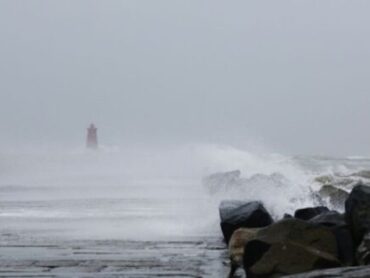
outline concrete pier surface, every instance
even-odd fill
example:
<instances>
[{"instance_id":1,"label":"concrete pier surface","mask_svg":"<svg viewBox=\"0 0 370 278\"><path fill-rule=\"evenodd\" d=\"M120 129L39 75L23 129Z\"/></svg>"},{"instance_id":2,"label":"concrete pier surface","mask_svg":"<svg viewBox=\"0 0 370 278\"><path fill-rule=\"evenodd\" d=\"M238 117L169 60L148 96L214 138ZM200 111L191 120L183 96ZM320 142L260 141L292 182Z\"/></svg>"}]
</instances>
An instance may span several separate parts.
<instances>
[{"instance_id":1,"label":"concrete pier surface","mask_svg":"<svg viewBox=\"0 0 370 278\"><path fill-rule=\"evenodd\" d=\"M2 234L0 252L0 277L128 277L133 278L156 277L205 277L214 278L227 276L227 254L224 244L219 238L197 239L185 239L181 241L146 241L96 240L49 241L21 242L15 235L7 234Z\"/></svg>"},{"instance_id":2,"label":"concrete pier surface","mask_svg":"<svg viewBox=\"0 0 370 278\"><path fill-rule=\"evenodd\" d=\"M64 187L0 186L0 277L128 277L133 278L156 277L195 277L224 278L227 274L227 251L216 219L213 224L203 223L206 212L193 203L189 210L189 200L183 198L186 192L177 198L166 199L145 197L147 186L136 185L129 188L102 186L95 187L92 185L88 187L68 186ZM157 190L167 191L170 187L157 186ZM199 204L207 203L199 199ZM214 209L216 215L218 210ZM135 196L140 194L140 198Z\"/></svg>"}]
</instances>

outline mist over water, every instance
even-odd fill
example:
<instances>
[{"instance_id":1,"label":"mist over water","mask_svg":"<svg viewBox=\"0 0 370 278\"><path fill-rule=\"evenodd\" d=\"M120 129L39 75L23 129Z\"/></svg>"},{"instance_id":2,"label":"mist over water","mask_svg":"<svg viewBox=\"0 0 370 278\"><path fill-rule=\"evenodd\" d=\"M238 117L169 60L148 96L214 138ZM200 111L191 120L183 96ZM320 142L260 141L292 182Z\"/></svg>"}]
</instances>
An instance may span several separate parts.
<instances>
[{"instance_id":1,"label":"mist over water","mask_svg":"<svg viewBox=\"0 0 370 278\"><path fill-rule=\"evenodd\" d=\"M233 1L231 5L223 1L179 1L167 0L145 1L93 1L27 1L1 0L0 6L0 131L0 276L25 277L61 276L66 277L190 277L219 278L227 276L230 259L220 228L219 205L223 200L260 201L276 221L300 208L319 205L342 212L347 195L359 181L370 185L370 133L369 124L370 86L368 75L370 60L370 1Z\"/></svg>"},{"instance_id":2,"label":"mist over water","mask_svg":"<svg viewBox=\"0 0 370 278\"><path fill-rule=\"evenodd\" d=\"M312 181L319 173L328 173L335 170L310 158L293 157L262 151L261 149L243 150L227 146L194 144L169 147L142 147L138 148L102 147L96 151L90 151L82 148L68 149L30 149L2 151L0 160L1 168L0 193L0 218L5 228L3 232L31 239L52 238L152 240L164 240L204 236L220 236L218 209L219 202L226 199L261 200L276 219L286 213L291 213L298 207L312 205L313 201L309 194ZM210 192L202 183L203 178L216 172L241 170L244 187L223 189L215 193Z\"/></svg>"}]
</instances>

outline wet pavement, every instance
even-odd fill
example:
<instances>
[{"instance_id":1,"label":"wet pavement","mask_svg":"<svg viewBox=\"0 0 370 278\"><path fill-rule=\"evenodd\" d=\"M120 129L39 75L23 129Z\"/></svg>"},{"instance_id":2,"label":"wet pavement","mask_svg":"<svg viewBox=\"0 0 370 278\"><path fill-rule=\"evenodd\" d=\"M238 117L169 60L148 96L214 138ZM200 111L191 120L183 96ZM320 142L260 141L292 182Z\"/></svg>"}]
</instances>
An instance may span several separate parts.
<instances>
[{"instance_id":1,"label":"wet pavement","mask_svg":"<svg viewBox=\"0 0 370 278\"><path fill-rule=\"evenodd\" d=\"M0 277L128 277L133 278L156 277L208 277L212 278L227 277L228 268L227 251L224 244L220 238L204 239L192 239L177 241L137 241L105 240L68 241L20 244L16 241L3 239L8 235L2 235L3 241L0 247Z\"/></svg>"}]
</instances>

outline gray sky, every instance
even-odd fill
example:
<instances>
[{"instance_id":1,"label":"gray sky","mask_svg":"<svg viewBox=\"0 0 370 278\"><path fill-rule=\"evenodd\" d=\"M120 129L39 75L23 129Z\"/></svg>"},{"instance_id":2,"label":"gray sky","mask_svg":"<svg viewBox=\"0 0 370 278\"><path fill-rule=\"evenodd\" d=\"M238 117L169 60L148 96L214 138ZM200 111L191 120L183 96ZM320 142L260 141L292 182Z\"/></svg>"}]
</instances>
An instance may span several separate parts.
<instances>
[{"instance_id":1,"label":"gray sky","mask_svg":"<svg viewBox=\"0 0 370 278\"><path fill-rule=\"evenodd\" d=\"M351 154L370 155L370 1L296 1L226 1L178 0L86 1L33 1L0 0L0 142L4 145L58 143L80 144L84 137L85 128L92 120L99 126L100 140L108 144L186 142L209 142L227 144L242 144L249 140L259 140L281 152L344 155Z\"/></svg>"}]
</instances>

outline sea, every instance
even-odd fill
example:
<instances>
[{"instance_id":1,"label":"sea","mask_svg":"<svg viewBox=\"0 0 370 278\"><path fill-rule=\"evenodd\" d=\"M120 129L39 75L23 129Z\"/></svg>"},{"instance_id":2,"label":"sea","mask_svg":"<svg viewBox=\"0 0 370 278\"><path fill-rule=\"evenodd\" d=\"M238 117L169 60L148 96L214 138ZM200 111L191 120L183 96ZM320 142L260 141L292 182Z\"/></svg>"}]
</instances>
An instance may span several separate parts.
<instances>
[{"instance_id":1,"label":"sea","mask_svg":"<svg viewBox=\"0 0 370 278\"><path fill-rule=\"evenodd\" d=\"M222 200L261 201L275 219L281 218L285 213L292 214L298 208L319 205L315 194L322 185L322 180L349 192L354 185L361 180L367 181L368 176L359 174L370 169L370 157L334 157L299 155L283 155L278 153L236 148L209 144L165 147L115 147L103 146L94 151L83 148L29 148L0 150L0 277L214 277L227 277L229 267L228 252L221 233L218 206ZM237 185L223 179L210 185L205 182L208 176L218 173L222 177L223 173L237 170L241 173ZM340 211L344 207L330 207Z\"/></svg>"}]
</instances>

